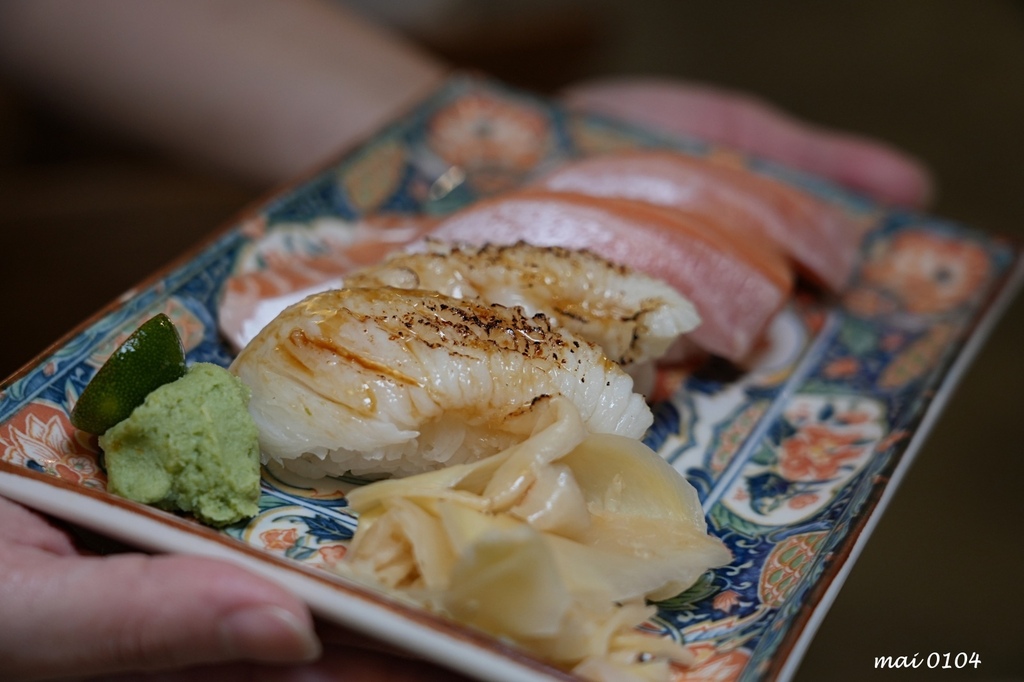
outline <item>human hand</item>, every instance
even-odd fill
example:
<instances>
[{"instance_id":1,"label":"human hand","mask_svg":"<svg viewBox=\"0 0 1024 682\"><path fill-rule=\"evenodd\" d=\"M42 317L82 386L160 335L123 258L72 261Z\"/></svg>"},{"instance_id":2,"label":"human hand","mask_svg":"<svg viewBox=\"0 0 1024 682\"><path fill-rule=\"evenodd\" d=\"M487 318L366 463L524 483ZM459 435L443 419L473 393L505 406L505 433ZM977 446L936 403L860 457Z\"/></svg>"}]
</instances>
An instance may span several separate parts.
<instances>
[{"instance_id":1,"label":"human hand","mask_svg":"<svg viewBox=\"0 0 1024 682\"><path fill-rule=\"evenodd\" d=\"M239 680L392 680L454 679L422 662L350 644L364 641L337 628L323 627L323 651L306 606L283 588L228 563L197 557L125 553L100 556L82 554L67 535L40 516L0 496L0 609L4 624L0 637L0 679L11 681L74 678L176 680L229 682Z\"/></svg>"},{"instance_id":2,"label":"human hand","mask_svg":"<svg viewBox=\"0 0 1024 682\"><path fill-rule=\"evenodd\" d=\"M883 202L917 208L925 207L930 202L933 182L927 169L915 159L878 141L856 135L824 129L799 120L756 98L727 90L686 82L653 78L637 79L607 79L581 83L566 90L563 96L569 107L610 115L669 133L694 136L824 177Z\"/></svg>"}]
</instances>

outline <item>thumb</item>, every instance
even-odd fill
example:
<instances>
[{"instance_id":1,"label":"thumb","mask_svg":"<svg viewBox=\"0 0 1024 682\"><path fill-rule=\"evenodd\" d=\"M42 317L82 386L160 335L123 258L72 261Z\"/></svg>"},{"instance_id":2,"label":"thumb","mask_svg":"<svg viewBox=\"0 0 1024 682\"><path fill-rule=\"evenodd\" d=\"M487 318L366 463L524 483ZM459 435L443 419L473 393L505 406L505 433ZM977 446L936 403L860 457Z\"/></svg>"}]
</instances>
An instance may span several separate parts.
<instances>
[{"instance_id":1,"label":"thumb","mask_svg":"<svg viewBox=\"0 0 1024 682\"><path fill-rule=\"evenodd\" d=\"M824 177L888 203L917 207L926 206L932 195L932 180L926 168L912 157L877 140L815 127L751 96L709 86L665 79L609 79L579 84L568 89L562 96L570 107L613 116L671 134L692 136L768 159Z\"/></svg>"},{"instance_id":2,"label":"thumb","mask_svg":"<svg viewBox=\"0 0 1024 682\"><path fill-rule=\"evenodd\" d=\"M125 554L106 557L54 556L8 572L0 588L0 608L8 623L17 622L17 632L0 642L0 659L12 661L14 679L32 679L73 675L77 677L121 672L165 670L202 664L240 660L275 662L311 661L321 653L306 606L282 588L227 563L195 557Z\"/></svg>"}]
</instances>

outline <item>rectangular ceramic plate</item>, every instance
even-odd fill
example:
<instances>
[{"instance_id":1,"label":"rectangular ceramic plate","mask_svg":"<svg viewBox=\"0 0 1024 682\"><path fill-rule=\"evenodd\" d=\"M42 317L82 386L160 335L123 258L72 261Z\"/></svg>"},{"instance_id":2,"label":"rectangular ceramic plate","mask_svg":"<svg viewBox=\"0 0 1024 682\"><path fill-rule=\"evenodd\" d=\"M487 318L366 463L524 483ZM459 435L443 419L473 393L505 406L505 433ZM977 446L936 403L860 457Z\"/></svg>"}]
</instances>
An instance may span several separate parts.
<instances>
[{"instance_id":1,"label":"rectangular ceramic plate","mask_svg":"<svg viewBox=\"0 0 1024 682\"><path fill-rule=\"evenodd\" d=\"M726 542L736 559L677 597L662 603L647 628L686 641L699 663L675 679L749 680L791 676L813 633L947 395L1022 279L1021 256L1016 246L999 238L928 216L882 209L830 185L693 141L671 139L606 119L567 113L546 100L471 77L455 77L420 106L315 176L290 188L230 226L192 258L160 274L96 317L53 352L5 383L0 394L0 494L147 550L202 553L237 561L292 588L322 616L485 680L551 680L567 676L493 640L346 582L324 568L342 551L356 524L341 494L310 494L265 472L260 516L222 531L109 495L97 459L97 443L69 426L68 409L108 354L147 317L165 311L181 330L189 360L229 364L232 352L218 332L218 303L230 276L264 267L272 255L311 254L357 231L363 217L443 213L520 182L570 156L635 147L667 147L743 165L804 187L870 227L861 265L843 300L825 300L813 291L802 291L772 326L769 350L748 373L712 365L682 377L671 399L654 404L655 422L645 439L692 482L701 496L711 531Z\"/></svg>"}]
</instances>

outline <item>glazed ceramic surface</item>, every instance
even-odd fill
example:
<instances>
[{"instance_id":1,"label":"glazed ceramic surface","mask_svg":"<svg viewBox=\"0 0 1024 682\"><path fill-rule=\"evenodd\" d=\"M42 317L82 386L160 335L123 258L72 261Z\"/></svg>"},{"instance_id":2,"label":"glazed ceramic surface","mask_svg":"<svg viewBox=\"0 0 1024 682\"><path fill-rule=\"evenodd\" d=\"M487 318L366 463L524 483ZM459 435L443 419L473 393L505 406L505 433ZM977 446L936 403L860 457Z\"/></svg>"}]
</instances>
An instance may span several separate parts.
<instances>
[{"instance_id":1,"label":"glazed ceramic surface","mask_svg":"<svg viewBox=\"0 0 1024 682\"><path fill-rule=\"evenodd\" d=\"M801 291L773 325L768 346L748 372L710 362L695 372L660 377L672 397L654 404L655 421L645 439L693 483L701 496L711 532L724 540L735 556L730 566L709 573L688 591L663 603L646 628L685 641L698 659L695 668L674 670L676 680L750 680L786 678L791 672L949 390L1022 278L1017 247L997 237L919 214L885 210L829 185L695 141L666 138L605 119L567 113L546 100L470 77L456 77L427 101L325 170L279 195L229 228L192 259L133 292L40 362L4 386L0 395L0 493L151 550L200 552L239 561L294 588L324 615L483 679L538 680L563 676L499 643L346 582L332 572L358 522L346 506L344 490L356 481L328 481L313 490L265 469L259 516L218 533L187 519L108 496L95 440L70 426L68 410L105 357L140 323L157 312L167 312L182 333L189 360L229 364L233 353L219 332L218 307L229 284L294 257L302 262L359 238L366 218L387 216L401 229L401 216L445 213L521 182L568 157L634 147L670 147L775 175L835 203L869 230L856 279L841 300L825 300L817 291Z\"/></svg>"}]
</instances>

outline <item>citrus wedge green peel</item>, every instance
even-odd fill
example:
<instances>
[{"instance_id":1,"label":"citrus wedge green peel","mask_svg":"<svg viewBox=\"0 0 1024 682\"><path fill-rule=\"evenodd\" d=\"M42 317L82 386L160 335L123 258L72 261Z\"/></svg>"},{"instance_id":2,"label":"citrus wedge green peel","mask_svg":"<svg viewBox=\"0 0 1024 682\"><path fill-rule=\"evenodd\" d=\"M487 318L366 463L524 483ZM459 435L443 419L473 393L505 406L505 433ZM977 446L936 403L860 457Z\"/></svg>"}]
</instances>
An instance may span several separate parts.
<instances>
[{"instance_id":1,"label":"citrus wedge green peel","mask_svg":"<svg viewBox=\"0 0 1024 682\"><path fill-rule=\"evenodd\" d=\"M146 321L121 344L97 372L83 391L71 413L71 423L80 430L100 436L111 427L128 417L137 406L143 403L147 395L158 387L181 378L186 370L184 351L180 335L173 323L165 314L160 313Z\"/></svg>"}]
</instances>

